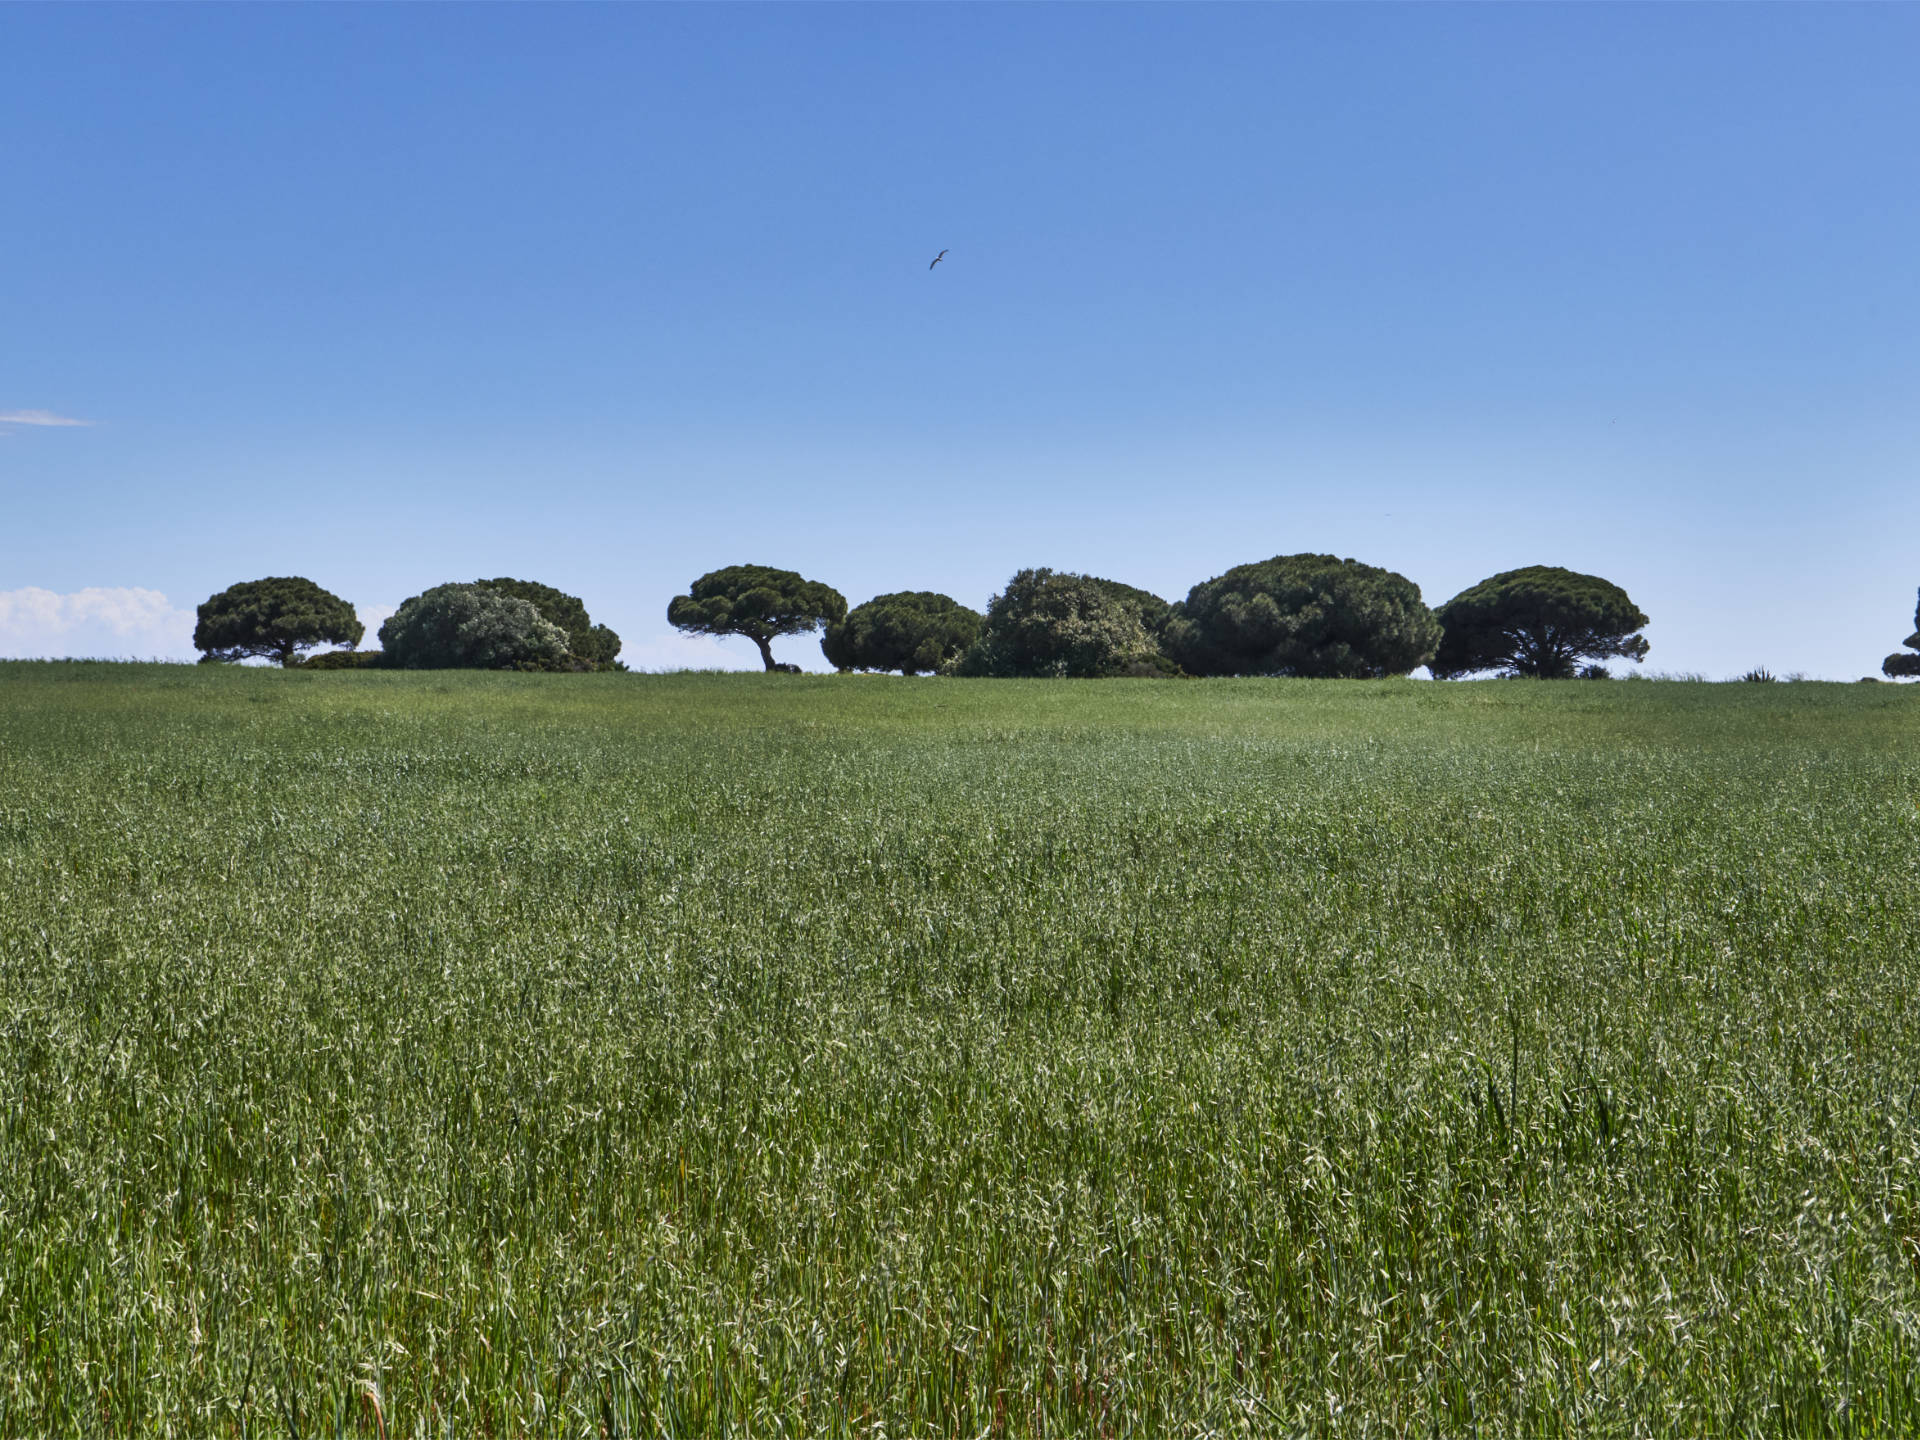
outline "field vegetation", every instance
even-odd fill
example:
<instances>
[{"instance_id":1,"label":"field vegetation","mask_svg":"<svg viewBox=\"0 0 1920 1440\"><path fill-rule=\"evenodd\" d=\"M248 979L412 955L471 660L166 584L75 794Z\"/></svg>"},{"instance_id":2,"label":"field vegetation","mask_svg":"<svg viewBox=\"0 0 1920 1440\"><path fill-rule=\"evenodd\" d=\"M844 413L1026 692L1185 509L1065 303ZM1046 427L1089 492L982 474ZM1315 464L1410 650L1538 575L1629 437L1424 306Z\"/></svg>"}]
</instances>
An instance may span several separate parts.
<instances>
[{"instance_id":1,"label":"field vegetation","mask_svg":"<svg viewBox=\"0 0 1920 1440\"><path fill-rule=\"evenodd\" d=\"M1042 682L0 664L0 1434L133 1436L1892 1435L1920 1431L1920 696L1894 686L1271 680Z\"/></svg>"}]
</instances>

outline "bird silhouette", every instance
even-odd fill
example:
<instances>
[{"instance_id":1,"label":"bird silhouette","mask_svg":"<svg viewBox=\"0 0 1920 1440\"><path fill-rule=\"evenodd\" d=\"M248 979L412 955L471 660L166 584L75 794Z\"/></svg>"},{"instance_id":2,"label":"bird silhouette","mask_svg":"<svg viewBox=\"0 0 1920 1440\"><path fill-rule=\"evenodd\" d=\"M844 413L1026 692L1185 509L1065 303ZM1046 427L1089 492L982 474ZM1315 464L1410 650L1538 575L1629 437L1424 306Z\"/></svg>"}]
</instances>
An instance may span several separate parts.
<instances>
[{"instance_id":1,"label":"bird silhouette","mask_svg":"<svg viewBox=\"0 0 1920 1440\"><path fill-rule=\"evenodd\" d=\"M948 252L945 248L930 262L929 270L937 266Z\"/></svg>"}]
</instances>

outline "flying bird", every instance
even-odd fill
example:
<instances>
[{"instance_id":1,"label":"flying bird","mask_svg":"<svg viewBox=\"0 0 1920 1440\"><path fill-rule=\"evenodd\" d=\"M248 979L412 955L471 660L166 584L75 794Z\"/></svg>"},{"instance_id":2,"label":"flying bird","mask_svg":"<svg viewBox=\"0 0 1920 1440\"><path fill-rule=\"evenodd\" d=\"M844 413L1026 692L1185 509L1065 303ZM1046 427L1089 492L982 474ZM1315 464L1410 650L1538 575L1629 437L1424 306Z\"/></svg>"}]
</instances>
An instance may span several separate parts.
<instances>
[{"instance_id":1,"label":"flying bird","mask_svg":"<svg viewBox=\"0 0 1920 1440\"><path fill-rule=\"evenodd\" d=\"M937 266L948 252L948 250L944 249L930 262L929 270Z\"/></svg>"}]
</instances>

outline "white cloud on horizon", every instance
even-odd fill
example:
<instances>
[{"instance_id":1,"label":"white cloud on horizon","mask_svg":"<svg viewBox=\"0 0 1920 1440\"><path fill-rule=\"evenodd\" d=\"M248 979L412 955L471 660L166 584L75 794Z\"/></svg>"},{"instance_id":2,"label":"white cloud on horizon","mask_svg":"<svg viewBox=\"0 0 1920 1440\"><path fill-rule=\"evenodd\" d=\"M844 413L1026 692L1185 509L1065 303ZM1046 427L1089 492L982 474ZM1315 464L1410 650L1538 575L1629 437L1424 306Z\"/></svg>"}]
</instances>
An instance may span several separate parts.
<instances>
[{"instance_id":1,"label":"white cloud on horizon","mask_svg":"<svg viewBox=\"0 0 1920 1440\"><path fill-rule=\"evenodd\" d=\"M362 624L365 632L358 648L365 650L374 650L380 648L378 634L381 624L396 612L398 607L389 605L362 605L355 607L356 616Z\"/></svg>"},{"instance_id":2,"label":"white cloud on horizon","mask_svg":"<svg viewBox=\"0 0 1920 1440\"><path fill-rule=\"evenodd\" d=\"M758 670L763 667L749 641L737 641L736 646L746 649L730 648L713 637L664 632L640 641L625 640L619 657L631 670L647 672L682 670Z\"/></svg>"},{"instance_id":3,"label":"white cloud on horizon","mask_svg":"<svg viewBox=\"0 0 1920 1440\"><path fill-rule=\"evenodd\" d=\"M0 425L21 425L45 427L90 427L94 422L87 420L62 416L41 409L26 409L22 410L0 412Z\"/></svg>"},{"instance_id":4,"label":"white cloud on horizon","mask_svg":"<svg viewBox=\"0 0 1920 1440\"><path fill-rule=\"evenodd\" d=\"M134 587L96 587L63 594L36 587L0 591L0 658L115 658L197 660L191 641L196 617L193 611L176 608L162 592Z\"/></svg>"}]
</instances>

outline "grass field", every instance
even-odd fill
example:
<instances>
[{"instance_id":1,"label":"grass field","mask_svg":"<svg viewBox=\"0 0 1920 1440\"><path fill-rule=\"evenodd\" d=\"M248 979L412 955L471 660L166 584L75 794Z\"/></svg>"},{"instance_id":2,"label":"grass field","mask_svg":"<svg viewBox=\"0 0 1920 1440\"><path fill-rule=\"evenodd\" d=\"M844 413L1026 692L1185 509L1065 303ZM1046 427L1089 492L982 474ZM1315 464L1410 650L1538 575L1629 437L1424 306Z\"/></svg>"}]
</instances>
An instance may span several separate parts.
<instances>
[{"instance_id":1,"label":"grass field","mask_svg":"<svg viewBox=\"0 0 1920 1440\"><path fill-rule=\"evenodd\" d=\"M1920 1430L1920 694L1893 686L1343 682L960 682L817 677L313 673L192 667L0 664L0 1435L393 1436L1912 1434Z\"/></svg>"}]
</instances>

